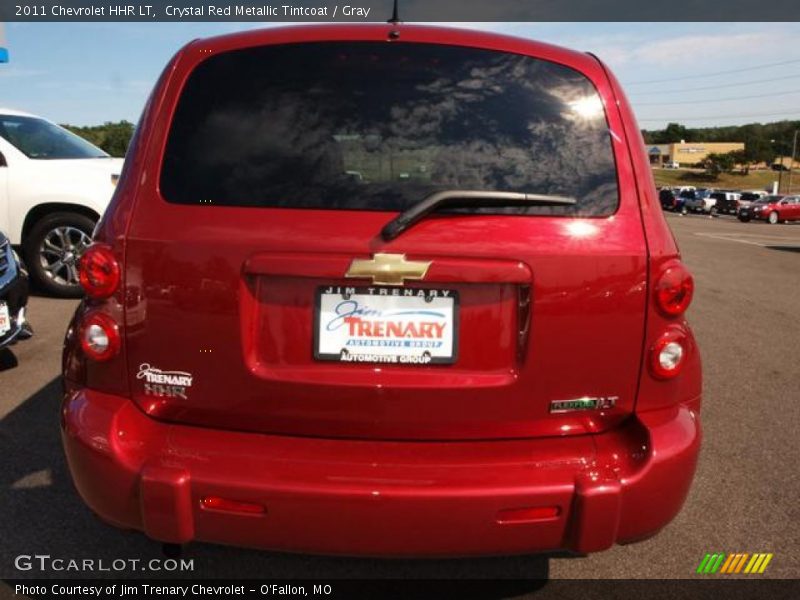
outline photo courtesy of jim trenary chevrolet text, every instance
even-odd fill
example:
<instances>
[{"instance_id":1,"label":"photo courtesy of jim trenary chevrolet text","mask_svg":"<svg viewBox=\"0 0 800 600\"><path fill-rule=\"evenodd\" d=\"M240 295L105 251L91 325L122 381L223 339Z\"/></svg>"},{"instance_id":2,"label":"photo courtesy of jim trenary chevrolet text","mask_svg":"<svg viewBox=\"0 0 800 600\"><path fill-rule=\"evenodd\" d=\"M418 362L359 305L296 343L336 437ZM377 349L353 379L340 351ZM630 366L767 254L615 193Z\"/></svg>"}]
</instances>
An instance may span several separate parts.
<instances>
[{"instance_id":1,"label":"photo courtesy of jim trenary chevrolet text","mask_svg":"<svg viewBox=\"0 0 800 600\"><path fill-rule=\"evenodd\" d=\"M576 598L800 598L800 442L800 361L800 4L796 0L748 1L436 0L0 0L0 598Z\"/></svg>"}]
</instances>

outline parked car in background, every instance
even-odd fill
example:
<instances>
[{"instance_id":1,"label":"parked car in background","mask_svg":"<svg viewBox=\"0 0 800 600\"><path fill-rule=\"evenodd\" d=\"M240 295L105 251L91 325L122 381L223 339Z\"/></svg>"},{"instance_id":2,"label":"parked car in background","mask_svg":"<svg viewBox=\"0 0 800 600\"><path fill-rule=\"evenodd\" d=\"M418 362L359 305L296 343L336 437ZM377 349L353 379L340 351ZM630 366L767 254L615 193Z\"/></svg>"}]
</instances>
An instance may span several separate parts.
<instances>
[{"instance_id":1,"label":"parked car in background","mask_svg":"<svg viewBox=\"0 0 800 600\"><path fill-rule=\"evenodd\" d=\"M800 220L800 196L769 195L754 202L747 208L742 208L739 212L739 219L744 222L754 219L759 220L764 220L771 224L775 224L786 221Z\"/></svg>"},{"instance_id":2,"label":"parked car in background","mask_svg":"<svg viewBox=\"0 0 800 600\"><path fill-rule=\"evenodd\" d=\"M705 213L711 214L715 209L716 198L712 198L713 190L707 189L695 190L684 190L679 195L684 198L686 209L692 212Z\"/></svg>"},{"instance_id":3,"label":"parked car in background","mask_svg":"<svg viewBox=\"0 0 800 600\"><path fill-rule=\"evenodd\" d=\"M703 204L699 201L696 190L693 189L689 190L678 190L678 198L682 201L683 205L688 211L695 212L695 204Z\"/></svg>"},{"instance_id":4,"label":"parked car in background","mask_svg":"<svg viewBox=\"0 0 800 600\"><path fill-rule=\"evenodd\" d=\"M28 276L6 235L0 230L0 348L7 346L20 339L26 339L32 335L32 330L27 320L26 311L28 296Z\"/></svg>"},{"instance_id":5,"label":"parked car in background","mask_svg":"<svg viewBox=\"0 0 800 600\"><path fill-rule=\"evenodd\" d=\"M738 202L738 206L740 210L743 208L749 207L752 203L760 199L769 195L768 192L760 190L748 190L742 192Z\"/></svg>"},{"instance_id":6,"label":"parked car in background","mask_svg":"<svg viewBox=\"0 0 800 600\"><path fill-rule=\"evenodd\" d=\"M681 197L679 192L675 188L664 187L659 192L659 198L662 208L662 209L685 214L689 211L688 210L685 205L685 198Z\"/></svg>"},{"instance_id":7,"label":"parked car in background","mask_svg":"<svg viewBox=\"0 0 800 600\"><path fill-rule=\"evenodd\" d=\"M486 32L407 25L360 24L263 29L190 42L164 72L139 123L139 142L80 267L86 294L70 324L64 346L62 437L70 471L83 501L106 522L175 545L195 540L299 552L396 557L494 555L565 549L586 553L653 536L678 514L689 490L700 450L701 358L685 314L695 287L661 211L642 210L652 200L652 172L632 109L609 71L590 54ZM426 177L398 177L385 168L399 147ZM546 150L549 169L531 168Z\"/></svg>"},{"instance_id":8,"label":"parked car in background","mask_svg":"<svg viewBox=\"0 0 800 600\"><path fill-rule=\"evenodd\" d=\"M713 200L713 210L720 214L737 214L740 193L729 191L716 191L709 194L709 200Z\"/></svg>"},{"instance_id":9,"label":"parked car in background","mask_svg":"<svg viewBox=\"0 0 800 600\"><path fill-rule=\"evenodd\" d=\"M95 224L109 203L122 166L122 159L112 157L80 137L43 118L17 111L0 108L0 228L6 232L13 245L19 246L33 281L43 291L59 297L79 297L82 293L78 280L77 261L82 251L89 245Z\"/></svg>"}]
</instances>

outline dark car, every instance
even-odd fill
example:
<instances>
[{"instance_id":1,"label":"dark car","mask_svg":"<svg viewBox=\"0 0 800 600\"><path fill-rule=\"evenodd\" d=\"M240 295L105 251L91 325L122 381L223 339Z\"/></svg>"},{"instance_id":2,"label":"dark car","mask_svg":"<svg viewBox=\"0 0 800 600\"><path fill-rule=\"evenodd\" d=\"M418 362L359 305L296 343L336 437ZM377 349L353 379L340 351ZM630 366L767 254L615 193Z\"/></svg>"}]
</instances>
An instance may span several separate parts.
<instances>
[{"instance_id":1,"label":"dark car","mask_svg":"<svg viewBox=\"0 0 800 600\"><path fill-rule=\"evenodd\" d=\"M677 191L671 188L664 187L659 192L659 200L663 210L667 210L677 212L680 206L683 206L683 201L679 196Z\"/></svg>"},{"instance_id":2,"label":"dark car","mask_svg":"<svg viewBox=\"0 0 800 600\"><path fill-rule=\"evenodd\" d=\"M738 210L739 206L740 193L729 191L718 191L710 194L710 198L716 201L713 206L717 213L722 214L729 214L736 215Z\"/></svg>"},{"instance_id":3,"label":"dark car","mask_svg":"<svg viewBox=\"0 0 800 600\"><path fill-rule=\"evenodd\" d=\"M683 214L687 214L688 210L686 206L686 197L676 188L669 188L665 187L660 190L659 197L662 209Z\"/></svg>"},{"instance_id":4,"label":"dark car","mask_svg":"<svg viewBox=\"0 0 800 600\"><path fill-rule=\"evenodd\" d=\"M0 231L0 349L20 339L30 337L32 331L26 320L26 308L28 297L28 278L27 271L22 267L6 235Z\"/></svg>"},{"instance_id":5,"label":"dark car","mask_svg":"<svg viewBox=\"0 0 800 600\"><path fill-rule=\"evenodd\" d=\"M86 295L69 327L64 349L62 432L69 468L81 498L106 522L172 545L200 541L309 553L416 557L514 554L557 549L591 552L654 535L678 514L691 485L700 446L701 358L685 316L694 287L662 212L650 210L656 190L632 110L616 80L595 56L521 39L457 29L372 24L265 29L192 42L175 57L150 97L114 196L78 265Z\"/></svg>"},{"instance_id":6,"label":"dark car","mask_svg":"<svg viewBox=\"0 0 800 600\"><path fill-rule=\"evenodd\" d=\"M738 206L739 210L746 208L750 206L755 202L769 194L767 192L757 191L746 191L742 192L738 202Z\"/></svg>"}]
</instances>

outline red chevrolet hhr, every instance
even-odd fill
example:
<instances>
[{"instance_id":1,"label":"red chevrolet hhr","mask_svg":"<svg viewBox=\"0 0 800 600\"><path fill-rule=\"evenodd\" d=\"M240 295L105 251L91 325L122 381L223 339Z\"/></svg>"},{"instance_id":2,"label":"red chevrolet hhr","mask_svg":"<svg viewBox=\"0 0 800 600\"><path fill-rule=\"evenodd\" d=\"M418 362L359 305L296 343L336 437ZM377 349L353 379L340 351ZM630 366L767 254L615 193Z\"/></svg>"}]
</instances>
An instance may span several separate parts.
<instances>
[{"instance_id":1,"label":"red chevrolet hhr","mask_svg":"<svg viewBox=\"0 0 800 600\"><path fill-rule=\"evenodd\" d=\"M532 41L465 30L381 24L270 29L193 41L180 51L164 70L141 117L116 194L79 266L86 296L68 329L64 355L63 442L74 482L85 503L104 521L173 545L194 540L300 552L385 556L459 556L566 550L585 553L652 536L676 516L687 496L700 448L701 360L685 315L694 288L660 208L639 128L616 79L596 57Z\"/></svg>"}]
</instances>

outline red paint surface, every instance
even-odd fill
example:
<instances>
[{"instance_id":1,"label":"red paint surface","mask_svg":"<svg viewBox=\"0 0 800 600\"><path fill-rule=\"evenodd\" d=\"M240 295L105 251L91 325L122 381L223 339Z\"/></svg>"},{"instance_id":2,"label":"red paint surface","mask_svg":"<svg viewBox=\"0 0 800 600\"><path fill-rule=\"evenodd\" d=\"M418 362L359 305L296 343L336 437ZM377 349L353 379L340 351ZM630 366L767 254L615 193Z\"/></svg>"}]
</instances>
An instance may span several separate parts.
<instances>
[{"instance_id":1,"label":"red paint surface","mask_svg":"<svg viewBox=\"0 0 800 600\"><path fill-rule=\"evenodd\" d=\"M140 529L163 541L205 540L267 548L351 554L406 555L488 554L566 548L589 552L656 533L678 512L689 488L699 447L700 358L683 316L669 317L656 309L653 283L680 255L663 218L637 124L617 82L594 57L530 41L461 30L401 26L401 42L458 44L526 54L576 68L593 82L605 104L618 173L619 211L607 218L434 215L387 244L377 234L396 213L173 205L160 198L157 182L166 133L183 81L197 64L211 54L254 45L327 40L386 40L389 25L289 28L251 32L192 42L170 63L149 100L112 204L99 226L98 239L112 247L122 264L122 286L109 300L87 300L77 311L65 345L64 440L72 474L85 501L108 522ZM314 292L318 286L368 284L343 278L349 262L378 252L401 253L413 260L434 261L424 282L407 283L408 287L445 287L459 291L460 315L458 359L453 365L395 366L317 362L312 352ZM119 323L123 341L119 354L102 364L86 360L74 338L85 312L99 309ZM680 377L655 379L648 368L650 348L668 327L685 332L688 351ZM137 374L141 363L194 375L185 399L148 397ZM601 412L549 414L549 402L585 396L617 396L615 408ZM200 500L211 495L266 507L263 518L200 509ZM498 523L498 513L528 507L559 507L552 519ZM519 304L529 292L530 306Z\"/></svg>"}]
</instances>

